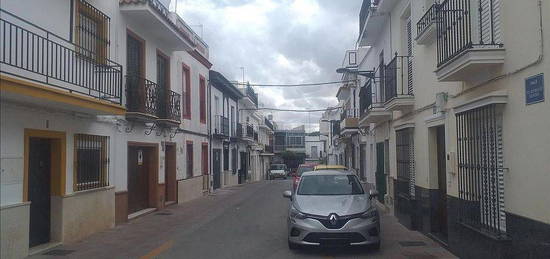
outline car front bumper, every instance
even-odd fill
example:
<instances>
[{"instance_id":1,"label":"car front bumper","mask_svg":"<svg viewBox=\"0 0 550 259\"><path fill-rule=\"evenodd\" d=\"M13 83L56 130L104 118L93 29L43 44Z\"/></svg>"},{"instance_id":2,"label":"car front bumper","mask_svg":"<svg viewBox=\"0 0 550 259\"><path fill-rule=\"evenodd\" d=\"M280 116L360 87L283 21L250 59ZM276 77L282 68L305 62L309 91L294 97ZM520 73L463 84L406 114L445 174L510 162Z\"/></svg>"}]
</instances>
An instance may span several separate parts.
<instances>
[{"instance_id":1,"label":"car front bumper","mask_svg":"<svg viewBox=\"0 0 550 259\"><path fill-rule=\"evenodd\" d=\"M356 246L376 244L380 242L380 222L379 217L370 218L370 219L357 218L351 219L340 229L330 229L324 226L319 220L310 218L302 219L288 218L288 238L289 242L300 245L320 246L321 245L347 245Z\"/></svg>"}]
</instances>

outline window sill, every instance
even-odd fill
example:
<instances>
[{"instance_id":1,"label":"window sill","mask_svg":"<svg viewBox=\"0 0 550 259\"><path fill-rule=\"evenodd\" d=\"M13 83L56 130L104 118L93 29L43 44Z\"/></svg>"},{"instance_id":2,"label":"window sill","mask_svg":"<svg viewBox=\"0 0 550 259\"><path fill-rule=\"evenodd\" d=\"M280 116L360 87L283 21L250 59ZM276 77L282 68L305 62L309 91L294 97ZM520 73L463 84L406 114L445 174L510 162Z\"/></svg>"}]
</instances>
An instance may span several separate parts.
<instances>
[{"instance_id":1,"label":"window sill","mask_svg":"<svg viewBox=\"0 0 550 259\"><path fill-rule=\"evenodd\" d=\"M65 199L65 197L69 197L81 195L89 193L97 192L102 191L111 190L109 189L114 189L115 187L114 185L110 185L108 186L95 188L93 189L84 190L80 191L76 191L74 192L63 196Z\"/></svg>"}]
</instances>

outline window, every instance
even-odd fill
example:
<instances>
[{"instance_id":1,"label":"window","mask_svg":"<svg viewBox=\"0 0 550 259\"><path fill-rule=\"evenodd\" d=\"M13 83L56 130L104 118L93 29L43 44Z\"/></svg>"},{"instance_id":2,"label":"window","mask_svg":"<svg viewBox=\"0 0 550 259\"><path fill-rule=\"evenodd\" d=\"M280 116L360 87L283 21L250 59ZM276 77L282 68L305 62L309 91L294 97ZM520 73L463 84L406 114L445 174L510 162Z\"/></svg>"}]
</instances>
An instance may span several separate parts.
<instances>
[{"instance_id":1,"label":"window","mask_svg":"<svg viewBox=\"0 0 550 259\"><path fill-rule=\"evenodd\" d=\"M414 198L415 178L414 149L414 145L413 128L407 128L400 130L396 131L396 151L397 173L397 183L396 190L399 195L409 198Z\"/></svg>"},{"instance_id":2,"label":"window","mask_svg":"<svg viewBox=\"0 0 550 259\"><path fill-rule=\"evenodd\" d=\"M187 141L186 145L187 157L187 178L192 178L193 176L193 142L191 141Z\"/></svg>"},{"instance_id":3,"label":"window","mask_svg":"<svg viewBox=\"0 0 550 259\"><path fill-rule=\"evenodd\" d=\"M183 108L184 106L183 117L185 119L191 119L191 86L190 69L189 67L182 63L182 81L184 97L184 103Z\"/></svg>"},{"instance_id":4,"label":"window","mask_svg":"<svg viewBox=\"0 0 550 259\"><path fill-rule=\"evenodd\" d=\"M208 175L208 163L209 165L208 156L208 143L204 143L203 141L201 148L201 154L202 170L202 174L204 175Z\"/></svg>"},{"instance_id":5,"label":"window","mask_svg":"<svg viewBox=\"0 0 550 259\"><path fill-rule=\"evenodd\" d=\"M75 140L74 144L75 152L75 177L74 190L79 191L103 187L108 186L109 141L109 136L101 136L81 134L75 134Z\"/></svg>"},{"instance_id":6,"label":"window","mask_svg":"<svg viewBox=\"0 0 550 259\"><path fill-rule=\"evenodd\" d=\"M75 22L75 40L77 45L81 47L80 54L96 60L100 62L105 62L105 59L109 57L109 46L110 42L109 37L109 32L110 18L100 11L85 1L83 0L76 1Z\"/></svg>"},{"instance_id":7,"label":"window","mask_svg":"<svg viewBox=\"0 0 550 259\"><path fill-rule=\"evenodd\" d=\"M355 175L309 175L307 176L302 176L300 181L297 194L300 195L355 195L364 194L363 188Z\"/></svg>"},{"instance_id":8,"label":"window","mask_svg":"<svg viewBox=\"0 0 550 259\"><path fill-rule=\"evenodd\" d=\"M202 124L206 124L206 85L205 78L201 76L199 76L200 78L199 90L200 110L200 121Z\"/></svg>"},{"instance_id":9,"label":"window","mask_svg":"<svg viewBox=\"0 0 550 259\"><path fill-rule=\"evenodd\" d=\"M459 217L462 222L471 226L497 235L504 234L506 228L504 205L504 174L502 132L502 124L500 112L494 104L456 114L457 126L458 183L460 213Z\"/></svg>"}]
</instances>

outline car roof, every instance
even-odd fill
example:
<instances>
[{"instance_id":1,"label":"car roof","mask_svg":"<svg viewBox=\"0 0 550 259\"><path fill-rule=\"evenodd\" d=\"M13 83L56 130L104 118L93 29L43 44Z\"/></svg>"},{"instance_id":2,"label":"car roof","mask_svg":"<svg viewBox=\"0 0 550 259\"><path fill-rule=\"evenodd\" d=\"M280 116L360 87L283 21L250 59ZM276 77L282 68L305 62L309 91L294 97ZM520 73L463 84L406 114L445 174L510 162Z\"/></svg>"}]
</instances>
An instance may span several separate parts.
<instances>
[{"instance_id":1,"label":"car roof","mask_svg":"<svg viewBox=\"0 0 550 259\"><path fill-rule=\"evenodd\" d=\"M302 178L303 176L318 175L355 175L355 173L351 171L345 170L332 170L326 169L328 170L318 171L311 171L305 172L302 174Z\"/></svg>"},{"instance_id":2,"label":"car roof","mask_svg":"<svg viewBox=\"0 0 550 259\"><path fill-rule=\"evenodd\" d=\"M299 167L314 167L318 165L317 163L303 163L305 164L300 164Z\"/></svg>"},{"instance_id":3,"label":"car roof","mask_svg":"<svg viewBox=\"0 0 550 259\"><path fill-rule=\"evenodd\" d=\"M346 170L348 169L344 166L340 165L316 165L314 169L315 171L320 170Z\"/></svg>"}]
</instances>

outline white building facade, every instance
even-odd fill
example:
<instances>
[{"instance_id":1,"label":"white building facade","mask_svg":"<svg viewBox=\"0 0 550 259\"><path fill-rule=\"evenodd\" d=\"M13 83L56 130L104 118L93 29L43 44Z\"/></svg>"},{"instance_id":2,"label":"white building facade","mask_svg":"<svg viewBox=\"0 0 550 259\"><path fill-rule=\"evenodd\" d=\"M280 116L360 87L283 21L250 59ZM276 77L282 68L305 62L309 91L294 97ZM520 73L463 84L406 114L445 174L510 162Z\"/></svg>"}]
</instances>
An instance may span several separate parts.
<instances>
[{"instance_id":1,"label":"white building facade","mask_svg":"<svg viewBox=\"0 0 550 259\"><path fill-rule=\"evenodd\" d=\"M168 1L76 1L2 2L2 47L7 50L1 57L1 176L1 258L19 258L52 244L77 241L95 232L103 230L148 212L198 197L209 189L208 120L207 85L209 73L208 47L185 23L181 18L167 9ZM18 36L24 35L25 40L17 41Z\"/></svg>"},{"instance_id":2,"label":"white building facade","mask_svg":"<svg viewBox=\"0 0 550 259\"><path fill-rule=\"evenodd\" d=\"M550 106L544 96L548 91L548 84L543 82L545 72L550 71L550 62L545 57L550 51L541 44L550 37L544 14L549 13L550 5L542 1L474 0L417 1L365 0L360 15L359 48L369 47L367 53L353 73L360 76L358 130L364 134L367 182L381 193L380 199L404 225L434 237L447 245L452 252L463 258L547 257L550 250L543 245L544 233L549 233L550 225L548 206L536 206L550 194L540 183L550 181L544 151L550 149L550 140L544 129L550 128L548 120L542 119L550 110ZM520 22L513 17L518 9L527 14ZM518 35L531 40L519 40Z\"/></svg>"}]
</instances>

